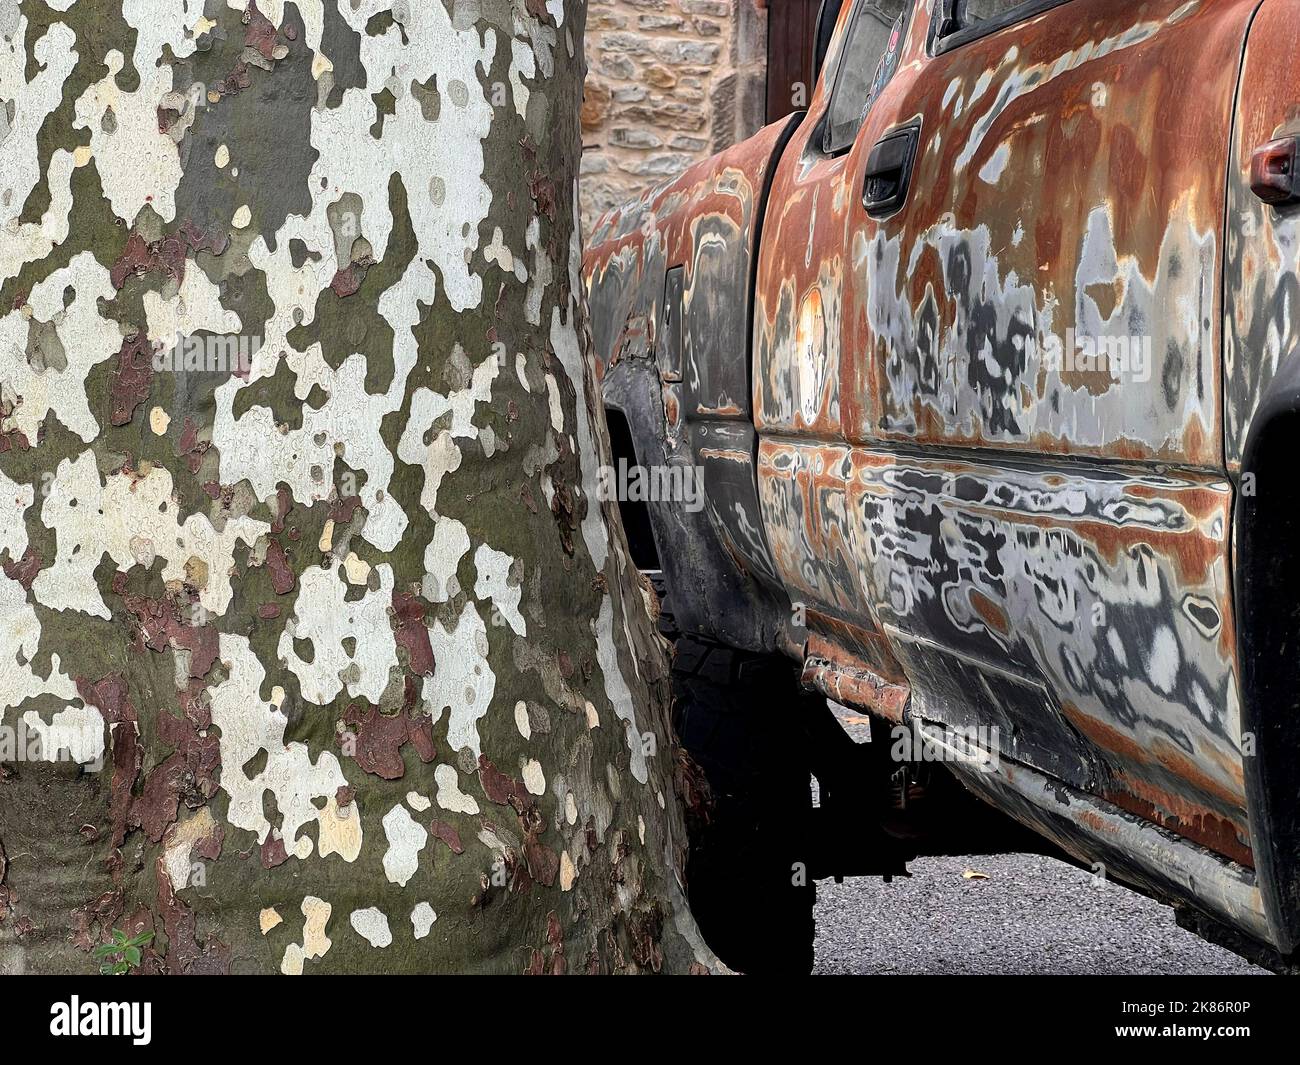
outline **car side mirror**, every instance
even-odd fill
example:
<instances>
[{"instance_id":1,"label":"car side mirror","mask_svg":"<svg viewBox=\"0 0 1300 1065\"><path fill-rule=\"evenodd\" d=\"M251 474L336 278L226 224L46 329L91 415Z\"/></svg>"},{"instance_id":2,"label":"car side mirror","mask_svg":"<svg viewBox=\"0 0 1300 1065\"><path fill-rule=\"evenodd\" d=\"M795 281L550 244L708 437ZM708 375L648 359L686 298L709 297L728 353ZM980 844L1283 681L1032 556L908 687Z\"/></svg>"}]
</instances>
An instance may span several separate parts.
<instances>
[{"instance_id":1,"label":"car side mirror","mask_svg":"<svg viewBox=\"0 0 1300 1065\"><path fill-rule=\"evenodd\" d=\"M959 30L961 23L961 14L962 0L939 0L937 17L935 23L933 32L935 39L940 39Z\"/></svg>"},{"instance_id":2,"label":"car side mirror","mask_svg":"<svg viewBox=\"0 0 1300 1065\"><path fill-rule=\"evenodd\" d=\"M837 21L843 4L843 0L822 0L818 12L813 43L813 83L815 84L819 77L830 47Z\"/></svg>"}]
</instances>

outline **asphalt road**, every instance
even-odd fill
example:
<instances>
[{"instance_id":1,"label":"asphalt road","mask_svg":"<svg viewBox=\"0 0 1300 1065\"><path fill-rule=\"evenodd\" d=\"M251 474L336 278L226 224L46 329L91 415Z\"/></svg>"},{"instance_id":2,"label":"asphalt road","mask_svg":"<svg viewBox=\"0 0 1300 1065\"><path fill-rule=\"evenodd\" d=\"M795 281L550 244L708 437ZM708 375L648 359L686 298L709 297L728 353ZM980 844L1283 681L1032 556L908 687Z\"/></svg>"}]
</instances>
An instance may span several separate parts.
<instances>
[{"instance_id":1,"label":"asphalt road","mask_svg":"<svg viewBox=\"0 0 1300 1065\"><path fill-rule=\"evenodd\" d=\"M818 884L816 957L815 972L823 974L1227 974L1266 974L1262 970L1176 926L1172 910L1113 883L1098 882L1087 872L1049 858L1032 855L925 858L910 864L914 876L885 884L878 879L848 879L840 886L829 880ZM987 874L987 879L965 878L967 870Z\"/></svg>"}]
</instances>

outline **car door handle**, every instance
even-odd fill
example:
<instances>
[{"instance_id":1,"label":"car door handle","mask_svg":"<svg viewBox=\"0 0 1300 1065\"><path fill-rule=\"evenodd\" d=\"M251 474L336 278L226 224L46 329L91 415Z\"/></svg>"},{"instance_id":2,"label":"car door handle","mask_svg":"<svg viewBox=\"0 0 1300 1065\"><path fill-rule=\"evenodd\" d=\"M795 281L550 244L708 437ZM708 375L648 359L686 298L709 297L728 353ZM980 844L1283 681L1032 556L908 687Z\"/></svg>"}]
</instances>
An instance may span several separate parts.
<instances>
[{"instance_id":1,"label":"car door handle","mask_svg":"<svg viewBox=\"0 0 1300 1065\"><path fill-rule=\"evenodd\" d=\"M874 145L867 159L862 201L867 214L874 218L882 218L896 212L906 202L919 141L920 126L909 126L891 132Z\"/></svg>"},{"instance_id":2,"label":"car door handle","mask_svg":"<svg viewBox=\"0 0 1300 1065\"><path fill-rule=\"evenodd\" d=\"M1254 150L1251 159L1251 190L1264 203L1279 207L1291 206L1300 203L1300 136L1267 142Z\"/></svg>"}]
</instances>

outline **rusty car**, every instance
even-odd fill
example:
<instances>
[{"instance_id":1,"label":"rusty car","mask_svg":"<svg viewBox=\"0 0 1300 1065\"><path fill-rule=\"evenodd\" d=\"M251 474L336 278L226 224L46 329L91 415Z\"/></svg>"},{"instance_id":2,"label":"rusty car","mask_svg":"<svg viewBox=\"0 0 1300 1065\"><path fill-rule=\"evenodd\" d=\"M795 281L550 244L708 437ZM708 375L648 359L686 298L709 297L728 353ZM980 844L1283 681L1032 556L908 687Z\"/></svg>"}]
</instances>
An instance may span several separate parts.
<instances>
[{"instance_id":1,"label":"rusty car","mask_svg":"<svg viewBox=\"0 0 1300 1065\"><path fill-rule=\"evenodd\" d=\"M1294 970L1300 946L1300 566L1288 440L1300 408L1300 0L825 0L817 29L820 72L807 107L603 216L589 235L584 262L595 357L615 457L644 466L700 469L703 506L688 508L670 498L622 503L630 550L661 591L664 631L675 640L679 734L715 792L715 811L702 813L688 887L704 933L726 961L746 971L806 970L811 962L812 902L818 877L906 875L909 860L940 848L1042 847L1173 906L1183 925L1278 972ZM870 743L855 743L841 726L845 708L870 720ZM918 739L898 758L894 737Z\"/></svg>"}]
</instances>

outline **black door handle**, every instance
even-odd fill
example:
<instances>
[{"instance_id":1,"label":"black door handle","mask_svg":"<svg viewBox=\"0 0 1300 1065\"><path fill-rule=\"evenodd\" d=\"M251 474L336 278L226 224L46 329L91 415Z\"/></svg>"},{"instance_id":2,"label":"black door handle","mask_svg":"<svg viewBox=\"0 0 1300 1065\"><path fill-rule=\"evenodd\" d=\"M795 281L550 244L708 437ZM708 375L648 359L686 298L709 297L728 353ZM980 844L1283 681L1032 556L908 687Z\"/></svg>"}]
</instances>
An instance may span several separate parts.
<instances>
[{"instance_id":1,"label":"black door handle","mask_svg":"<svg viewBox=\"0 0 1300 1065\"><path fill-rule=\"evenodd\" d=\"M875 144L867 159L862 201L867 214L874 218L882 218L895 212L906 202L919 141L920 126L910 126L893 131Z\"/></svg>"}]
</instances>

